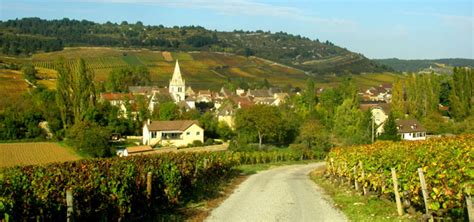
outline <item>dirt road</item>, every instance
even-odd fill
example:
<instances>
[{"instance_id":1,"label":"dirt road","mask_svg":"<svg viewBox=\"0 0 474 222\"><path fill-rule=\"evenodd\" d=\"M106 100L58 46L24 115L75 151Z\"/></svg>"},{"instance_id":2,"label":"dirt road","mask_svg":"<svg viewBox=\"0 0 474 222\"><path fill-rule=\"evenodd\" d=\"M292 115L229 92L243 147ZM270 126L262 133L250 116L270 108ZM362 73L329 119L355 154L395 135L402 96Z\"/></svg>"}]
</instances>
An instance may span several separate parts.
<instances>
[{"instance_id":1,"label":"dirt road","mask_svg":"<svg viewBox=\"0 0 474 222\"><path fill-rule=\"evenodd\" d=\"M251 176L236 189L234 193L217 208L216 207L206 221L224 221L228 222L237 221L290 221L294 222L307 221L329 221L333 222L342 221L347 221L347 218L324 199L320 188L318 187L310 180L308 175L311 170L323 165L323 163L314 163L306 165L296 165L281 167L261 172Z\"/></svg>"}]
</instances>

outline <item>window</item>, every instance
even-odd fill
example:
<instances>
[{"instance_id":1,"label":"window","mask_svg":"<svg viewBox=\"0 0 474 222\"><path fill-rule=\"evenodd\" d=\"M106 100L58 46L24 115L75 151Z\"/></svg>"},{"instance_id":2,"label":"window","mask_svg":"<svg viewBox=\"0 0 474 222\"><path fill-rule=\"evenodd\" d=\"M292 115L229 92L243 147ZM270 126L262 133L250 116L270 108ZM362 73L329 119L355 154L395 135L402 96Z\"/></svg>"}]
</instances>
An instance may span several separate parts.
<instances>
[{"instance_id":1,"label":"window","mask_svg":"<svg viewBox=\"0 0 474 222\"><path fill-rule=\"evenodd\" d=\"M157 136L157 132L151 132L151 138L156 138Z\"/></svg>"},{"instance_id":2,"label":"window","mask_svg":"<svg viewBox=\"0 0 474 222\"><path fill-rule=\"evenodd\" d=\"M189 136L190 134L190 132L188 132L185 134Z\"/></svg>"},{"instance_id":3,"label":"window","mask_svg":"<svg viewBox=\"0 0 474 222\"><path fill-rule=\"evenodd\" d=\"M178 92L182 92L182 88L180 87L178 87Z\"/></svg>"},{"instance_id":4,"label":"window","mask_svg":"<svg viewBox=\"0 0 474 222\"><path fill-rule=\"evenodd\" d=\"M196 131L196 135L200 135L200 134L199 130L197 133Z\"/></svg>"}]
</instances>

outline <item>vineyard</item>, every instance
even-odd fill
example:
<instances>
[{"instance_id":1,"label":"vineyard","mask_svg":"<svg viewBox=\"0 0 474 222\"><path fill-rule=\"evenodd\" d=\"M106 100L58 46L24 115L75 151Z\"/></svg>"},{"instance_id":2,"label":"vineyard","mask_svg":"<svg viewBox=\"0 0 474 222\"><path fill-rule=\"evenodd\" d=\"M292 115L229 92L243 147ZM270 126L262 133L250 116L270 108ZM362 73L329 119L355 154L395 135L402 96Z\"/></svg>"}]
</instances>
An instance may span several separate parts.
<instances>
[{"instance_id":1,"label":"vineyard","mask_svg":"<svg viewBox=\"0 0 474 222\"><path fill-rule=\"evenodd\" d=\"M19 71L0 69L0 111L9 105L18 100L24 92L26 92L28 88L28 84L24 80L22 75Z\"/></svg>"},{"instance_id":2,"label":"vineyard","mask_svg":"<svg viewBox=\"0 0 474 222\"><path fill-rule=\"evenodd\" d=\"M183 205L188 201L205 197L208 192L216 191L218 185L234 175L232 167L241 164L265 163L319 158L320 156L313 153L300 153L284 151L237 153L233 152L197 153L169 153L158 155L136 156L124 158L95 159L53 164L45 166L29 166L0 169L0 219L7 216L11 221L37 219L49 221L65 220L67 207L66 194L68 188L74 197L74 217L79 220L101 220L105 218L115 221L119 219L132 220L141 220L148 216L153 216ZM147 188L148 181L151 189Z\"/></svg>"},{"instance_id":3,"label":"vineyard","mask_svg":"<svg viewBox=\"0 0 474 222\"><path fill-rule=\"evenodd\" d=\"M327 175L338 181L343 180L359 184L364 191L371 192L383 197L394 198L395 194L391 172L392 168L396 171L400 197L403 204L403 208L408 209L412 208L421 211L428 210L430 216L443 219L450 218L459 218L463 215L465 204L465 197L473 194L474 184L474 165L473 161L474 147L474 134L449 138L442 138L425 141L396 143L390 142L379 142L369 145L336 148L331 151L327 158ZM427 199L423 197L418 167L423 171L426 188Z\"/></svg>"},{"instance_id":4,"label":"vineyard","mask_svg":"<svg viewBox=\"0 0 474 222\"><path fill-rule=\"evenodd\" d=\"M68 161L79 160L79 157L71 151L67 150L67 148L61 146L56 143L46 142L41 142L33 143L8 143L0 144L0 167L8 167L20 165L25 165L42 164L56 162L63 162Z\"/></svg>"}]
</instances>

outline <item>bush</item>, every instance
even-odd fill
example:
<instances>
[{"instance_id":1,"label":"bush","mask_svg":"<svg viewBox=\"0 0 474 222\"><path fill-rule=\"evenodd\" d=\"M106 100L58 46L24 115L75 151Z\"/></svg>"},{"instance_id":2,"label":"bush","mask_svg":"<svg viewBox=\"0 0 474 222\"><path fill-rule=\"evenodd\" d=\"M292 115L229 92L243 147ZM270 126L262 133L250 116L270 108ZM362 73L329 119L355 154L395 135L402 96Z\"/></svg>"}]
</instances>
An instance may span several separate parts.
<instances>
[{"instance_id":1,"label":"bush","mask_svg":"<svg viewBox=\"0 0 474 222\"><path fill-rule=\"evenodd\" d=\"M111 134L109 130L94 123L85 122L81 122L71 127L66 133L66 144L73 147L81 153L88 155L92 157L104 157L111 156L111 152L109 144L109 140L111 136Z\"/></svg>"},{"instance_id":2,"label":"bush","mask_svg":"<svg viewBox=\"0 0 474 222\"><path fill-rule=\"evenodd\" d=\"M206 139L206 140L204 144L204 146L207 146L215 144L214 143L214 139L210 138Z\"/></svg>"},{"instance_id":3,"label":"bush","mask_svg":"<svg viewBox=\"0 0 474 222\"><path fill-rule=\"evenodd\" d=\"M203 146L203 143L199 140L194 140L191 145L191 147L198 147Z\"/></svg>"}]
</instances>

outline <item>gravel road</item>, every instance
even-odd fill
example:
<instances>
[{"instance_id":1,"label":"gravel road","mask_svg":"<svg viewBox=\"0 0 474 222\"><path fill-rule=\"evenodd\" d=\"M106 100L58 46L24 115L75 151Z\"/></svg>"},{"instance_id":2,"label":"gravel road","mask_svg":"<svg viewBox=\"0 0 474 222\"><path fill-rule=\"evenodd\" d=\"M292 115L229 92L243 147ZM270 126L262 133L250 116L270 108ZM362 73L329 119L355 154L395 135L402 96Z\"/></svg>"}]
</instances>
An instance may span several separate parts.
<instances>
[{"instance_id":1,"label":"gravel road","mask_svg":"<svg viewBox=\"0 0 474 222\"><path fill-rule=\"evenodd\" d=\"M280 167L255 174L251 176L238 187L230 197L226 200L217 208L213 210L211 215L205 220L209 222L216 221L234 222L232 221L250 221L254 222L267 221L290 221L294 222L313 221L329 221L333 222L342 221L347 221L347 218L324 199L320 188L315 185L309 178L308 173L315 168L323 165L325 163L313 163L305 165L295 165Z\"/></svg>"}]
</instances>

